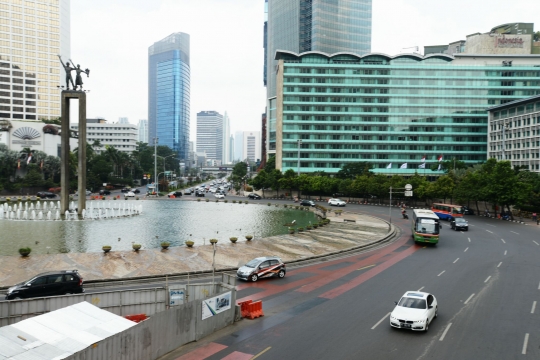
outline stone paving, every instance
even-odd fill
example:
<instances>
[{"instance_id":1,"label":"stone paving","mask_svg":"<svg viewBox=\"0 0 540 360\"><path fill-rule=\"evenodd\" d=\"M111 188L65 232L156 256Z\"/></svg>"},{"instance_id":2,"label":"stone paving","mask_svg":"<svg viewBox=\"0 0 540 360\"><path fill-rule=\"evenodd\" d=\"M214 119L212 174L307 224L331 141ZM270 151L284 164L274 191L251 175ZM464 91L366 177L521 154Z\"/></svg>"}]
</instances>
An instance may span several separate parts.
<instances>
[{"instance_id":1,"label":"stone paving","mask_svg":"<svg viewBox=\"0 0 540 360\"><path fill-rule=\"evenodd\" d=\"M108 253L70 253L50 255L31 255L26 258L15 256L0 256L0 287L10 286L16 283L26 280L39 273L54 270L78 269L85 281L99 279L113 279L153 275L173 274L208 270L212 270L212 248L209 244L190 248L184 246L171 247L167 250L153 249L134 251L112 251ZM237 267L258 256L273 255L281 257L284 262L301 259L333 252L371 243L382 239L389 234L389 225L380 219L363 214L345 212L339 216L332 213L329 217L331 223L324 227L302 233L282 235L265 238L256 238L249 242L241 239L235 244L229 241L217 243L216 270L222 268ZM355 220L355 222L344 221L344 219Z\"/></svg>"}]
</instances>

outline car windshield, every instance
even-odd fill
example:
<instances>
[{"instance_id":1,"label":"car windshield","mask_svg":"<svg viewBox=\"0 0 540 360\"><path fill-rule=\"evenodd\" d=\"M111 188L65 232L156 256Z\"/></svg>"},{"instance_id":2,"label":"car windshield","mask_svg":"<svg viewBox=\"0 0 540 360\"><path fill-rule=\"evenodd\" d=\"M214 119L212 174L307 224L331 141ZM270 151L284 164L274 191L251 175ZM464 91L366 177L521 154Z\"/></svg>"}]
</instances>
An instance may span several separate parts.
<instances>
[{"instance_id":1,"label":"car windshield","mask_svg":"<svg viewBox=\"0 0 540 360\"><path fill-rule=\"evenodd\" d=\"M398 304L398 306L409 308L418 309L426 309L426 301L427 300L408 297L402 297Z\"/></svg>"},{"instance_id":2,"label":"car windshield","mask_svg":"<svg viewBox=\"0 0 540 360\"><path fill-rule=\"evenodd\" d=\"M462 218L455 218L455 222L458 223L466 223L466 220Z\"/></svg>"},{"instance_id":3,"label":"car windshield","mask_svg":"<svg viewBox=\"0 0 540 360\"><path fill-rule=\"evenodd\" d=\"M431 234L438 234L439 232L439 225L435 220L429 219L417 219L416 227L415 231L418 233Z\"/></svg>"},{"instance_id":4,"label":"car windshield","mask_svg":"<svg viewBox=\"0 0 540 360\"><path fill-rule=\"evenodd\" d=\"M258 260L253 260L249 262L245 265L246 267L255 268L257 266L260 261Z\"/></svg>"}]
</instances>

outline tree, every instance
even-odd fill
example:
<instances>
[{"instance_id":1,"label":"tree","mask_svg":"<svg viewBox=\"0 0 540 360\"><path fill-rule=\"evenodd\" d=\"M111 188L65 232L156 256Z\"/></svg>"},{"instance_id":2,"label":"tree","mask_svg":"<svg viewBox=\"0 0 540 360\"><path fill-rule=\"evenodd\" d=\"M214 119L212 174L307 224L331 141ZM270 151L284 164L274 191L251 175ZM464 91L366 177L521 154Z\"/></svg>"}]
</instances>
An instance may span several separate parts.
<instances>
[{"instance_id":1,"label":"tree","mask_svg":"<svg viewBox=\"0 0 540 360\"><path fill-rule=\"evenodd\" d=\"M269 175L272 171L276 170L276 159L275 155L271 155L273 156L269 157L265 165L264 169Z\"/></svg>"},{"instance_id":2,"label":"tree","mask_svg":"<svg viewBox=\"0 0 540 360\"><path fill-rule=\"evenodd\" d=\"M269 180L267 172L263 169L258 173L256 177L250 180L249 184L253 186L255 190L262 190L263 199L265 197L264 193L264 189L268 186Z\"/></svg>"},{"instance_id":3,"label":"tree","mask_svg":"<svg viewBox=\"0 0 540 360\"><path fill-rule=\"evenodd\" d=\"M359 162L353 163L346 164L340 169L336 175L337 178L342 179L354 179L358 176L365 175L369 175L372 167L371 163L363 162Z\"/></svg>"},{"instance_id":4,"label":"tree","mask_svg":"<svg viewBox=\"0 0 540 360\"><path fill-rule=\"evenodd\" d=\"M451 176L447 175L443 175L438 178L433 185L432 191L432 196L435 197L442 198L445 203L446 199L452 196L455 184Z\"/></svg>"},{"instance_id":5,"label":"tree","mask_svg":"<svg viewBox=\"0 0 540 360\"><path fill-rule=\"evenodd\" d=\"M283 176L279 181L280 188L289 189L290 193L292 193L293 188L295 188L297 184L296 183L297 174L294 170L290 169L288 169L283 175Z\"/></svg>"},{"instance_id":6,"label":"tree","mask_svg":"<svg viewBox=\"0 0 540 360\"><path fill-rule=\"evenodd\" d=\"M538 42L536 41L540 41L540 31L538 31L534 33L533 36L533 41Z\"/></svg>"}]
</instances>

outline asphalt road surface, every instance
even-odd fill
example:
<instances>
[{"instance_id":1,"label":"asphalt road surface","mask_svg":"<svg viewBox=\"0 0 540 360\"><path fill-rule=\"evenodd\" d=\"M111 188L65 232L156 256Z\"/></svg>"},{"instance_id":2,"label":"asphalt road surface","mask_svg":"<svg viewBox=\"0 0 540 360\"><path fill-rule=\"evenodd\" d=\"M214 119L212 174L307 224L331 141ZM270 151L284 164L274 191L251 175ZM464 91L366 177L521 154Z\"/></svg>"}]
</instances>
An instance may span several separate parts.
<instances>
[{"instance_id":1,"label":"asphalt road surface","mask_svg":"<svg viewBox=\"0 0 540 360\"><path fill-rule=\"evenodd\" d=\"M400 238L388 246L359 255L291 270L284 279L265 279L255 283L238 283L238 300L262 300L265 316L254 320L243 320L196 343L188 344L162 359L173 359L337 359L540 359L540 303L540 261L540 227L532 224L526 225L469 215L469 232L454 232L445 221L438 246L418 246L412 241L409 221L401 218L398 208L392 211L393 223L402 229ZM428 333L392 329L389 324L389 315L399 297L409 290L420 290L434 294L439 304L439 316L431 322ZM389 207L349 205L344 210L360 211L388 219Z\"/></svg>"}]
</instances>

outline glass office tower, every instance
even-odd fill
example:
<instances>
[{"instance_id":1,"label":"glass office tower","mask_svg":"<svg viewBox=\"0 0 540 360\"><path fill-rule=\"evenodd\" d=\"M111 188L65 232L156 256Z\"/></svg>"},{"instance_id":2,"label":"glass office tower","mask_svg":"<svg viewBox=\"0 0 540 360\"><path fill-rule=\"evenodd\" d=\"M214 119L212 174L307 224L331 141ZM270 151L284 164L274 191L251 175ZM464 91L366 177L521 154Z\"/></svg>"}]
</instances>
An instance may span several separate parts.
<instances>
[{"instance_id":1,"label":"glass office tower","mask_svg":"<svg viewBox=\"0 0 540 360\"><path fill-rule=\"evenodd\" d=\"M267 23L265 23L265 47L266 61L265 84L267 88L268 110L267 147L270 154L276 150L276 119L272 115L271 109L275 106L274 99L276 95L276 77L277 63L275 56L277 50L284 50L299 53L311 51L317 51L329 54L341 52L350 52L358 54L365 54L371 51L372 0L269 0L267 8Z\"/></svg>"},{"instance_id":2,"label":"glass office tower","mask_svg":"<svg viewBox=\"0 0 540 360\"><path fill-rule=\"evenodd\" d=\"M298 170L298 145L297 140L301 140L300 169L302 173L320 171L335 173L346 163L370 162L375 171L390 174L413 174L426 159L426 171L432 174L430 167L437 164L440 156L445 160L454 158L470 164L485 161L487 156L487 108L525 97L540 94L540 55L483 55L457 54L453 56L442 54L424 56L407 54L392 57L376 54L362 56L353 54L338 54L331 56L318 53L295 54L288 52L278 52L279 66L277 80L277 95L269 110L276 118L276 167L284 171L289 169Z\"/></svg>"},{"instance_id":3,"label":"glass office tower","mask_svg":"<svg viewBox=\"0 0 540 360\"><path fill-rule=\"evenodd\" d=\"M14 0L10 1L0 1L0 119L28 120L55 119L60 117L60 91L57 86L65 86L65 72L57 56L61 55L64 62L70 62L70 5L69 0Z\"/></svg>"},{"instance_id":4,"label":"glass office tower","mask_svg":"<svg viewBox=\"0 0 540 360\"><path fill-rule=\"evenodd\" d=\"M153 145L157 136L159 145L165 145L177 152L180 160L188 159L190 126L190 38L188 34L178 32L170 35L162 40L155 43L149 47L148 92L148 100L149 144Z\"/></svg>"}]
</instances>

